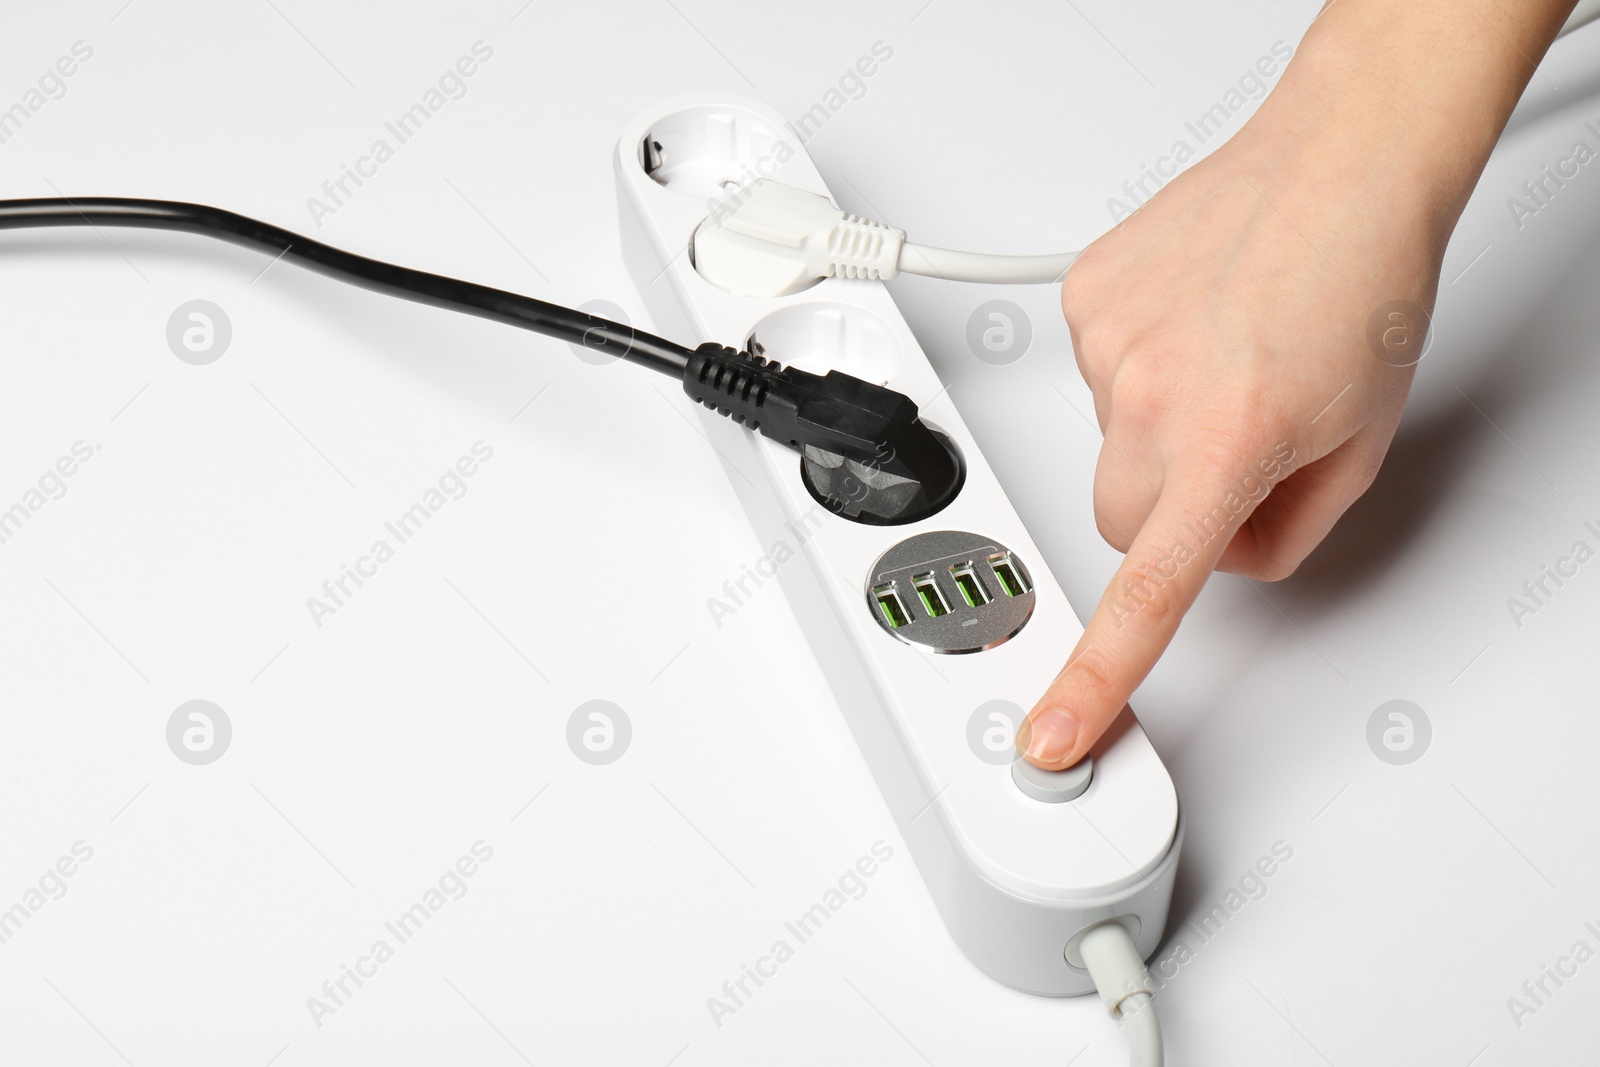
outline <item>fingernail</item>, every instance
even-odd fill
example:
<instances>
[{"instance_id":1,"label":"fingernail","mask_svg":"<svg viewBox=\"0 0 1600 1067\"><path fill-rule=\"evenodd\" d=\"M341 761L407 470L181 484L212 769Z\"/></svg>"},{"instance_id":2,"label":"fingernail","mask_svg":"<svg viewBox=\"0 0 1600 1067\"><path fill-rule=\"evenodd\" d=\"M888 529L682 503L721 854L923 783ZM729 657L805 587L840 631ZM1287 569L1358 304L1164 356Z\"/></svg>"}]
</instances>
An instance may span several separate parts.
<instances>
[{"instance_id":1,"label":"fingernail","mask_svg":"<svg viewBox=\"0 0 1600 1067\"><path fill-rule=\"evenodd\" d=\"M1079 721L1072 713L1063 708L1051 707L1040 712L1030 720L1031 732L1024 754L1032 761L1043 764L1059 763L1071 753L1080 731Z\"/></svg>"}]
</instances>

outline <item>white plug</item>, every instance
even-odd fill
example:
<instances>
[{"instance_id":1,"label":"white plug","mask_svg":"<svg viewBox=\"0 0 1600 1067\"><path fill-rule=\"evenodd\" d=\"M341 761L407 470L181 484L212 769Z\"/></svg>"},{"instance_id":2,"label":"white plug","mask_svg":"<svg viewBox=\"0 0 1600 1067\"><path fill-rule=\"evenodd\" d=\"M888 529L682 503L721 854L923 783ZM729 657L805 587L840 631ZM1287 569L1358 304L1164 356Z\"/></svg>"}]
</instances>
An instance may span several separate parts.
<instances>
[{"instance_id":1,"label":"white plug","mask_svg":"<svg viewBox=\"0 0 1600 1067\"><path fill-rule=\"evenodd\" d=\"M889 280L904 272L960 281L1002 284L1058 283L1078 254L1002 255L954 251L909 243L903 230L841 210L827 195L767 178L755 178L714 204L714 211L693 233L694 264L700 275L719 288L739 296L766 298L794 295L827 278Z\"/></svg>"},{"instance_id":2,"label":"white plug","mask_svg":"<svg viewBox=\"0 0 1600 1067\"><path fill-rule=\"evenodd\" d=\"M906 232L841 211L827 196L759 177L734 192L694 233L694 262L701 276L720 288L740 296L771 297L794 294L827 277L878 279L895 277Z\"/></svg>"}]
</instances>

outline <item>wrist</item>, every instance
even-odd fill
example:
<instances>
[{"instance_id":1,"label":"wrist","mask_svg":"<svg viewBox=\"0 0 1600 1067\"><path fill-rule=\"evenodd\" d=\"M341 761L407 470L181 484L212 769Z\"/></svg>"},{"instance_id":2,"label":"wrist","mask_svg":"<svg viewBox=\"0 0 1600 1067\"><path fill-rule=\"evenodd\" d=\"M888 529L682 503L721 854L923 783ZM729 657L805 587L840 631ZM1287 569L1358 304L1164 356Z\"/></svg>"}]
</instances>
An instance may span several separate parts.
<instances>
[{"instance_id":1,"label":"wrist","mask_svg":"<svg viewBox=\"0 0 1600 1067\"><path fill-rule=\"evenodd\" d=\"M1356 262L1383 266L1387 278L1371 279L1381 286L1436 269L1471 188L1471 182L1436 158L1420 159L1413 153L1414 141L1357 110L1346 110L1334 91L1306 78L1280 87L1279 107L1257 113L1227 147L1225 164L1325 259L1330 257L1347 281L1358 282Z\"/></svg>"},{"instance_id":2,"label":"wrist","mask_svg":"<svg viewBox=\"0 0 1600 1067\"><path fill-rule=\"evenodd\" d=\"M1442 251L1505 123L1570 3L1559 0L1518 0L1511 8L1494 0L1412 0L1401 6L1382 0L1341 0L1325 8L1306 34L1279 85L1239 135L1241 157L1276 184L1309 191L1350 225L1368 216Z\"/></svg>"},{"instance_id":3,"label":"wrist","mask_svg":"<svg viewBox=\"0 0 1600 1067\"><path fill-rule=\"evenodd\" d=\"M1404 91L1376 78L1367 63L1355 61L1341 42L1324 39L1306 44L1261 115L1259 128L1253 129L1257 150L1274 153L1276 168L1287 182L1312 185L1331 204L1355 212L1415 220L1418 230L1408 235L1441 243L1448 238L1492 146L1450 140L1450 130L1442 129L1437 118L1415 123L1396 102Z\"/></svg>"}]
</instances>

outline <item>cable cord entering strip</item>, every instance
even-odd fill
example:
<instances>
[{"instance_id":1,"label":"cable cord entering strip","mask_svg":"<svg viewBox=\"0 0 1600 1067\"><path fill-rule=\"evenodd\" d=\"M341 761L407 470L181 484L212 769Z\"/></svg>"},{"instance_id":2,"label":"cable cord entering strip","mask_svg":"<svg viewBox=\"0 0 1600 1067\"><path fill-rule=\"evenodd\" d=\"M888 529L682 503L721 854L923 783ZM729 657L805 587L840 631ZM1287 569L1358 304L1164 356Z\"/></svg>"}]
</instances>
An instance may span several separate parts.
<instances>
[{"instance_id":1,"label":"cable cord entering strip","mask_svg":"<svg viewBox=\"0 0 1600 1067\"><path fill-rule=\"evenodd\" d=\"M1078 950L1109 1013L1121 1022L1128 1035L1131 1067L1162 1067L1164 1061L1163 1040L1154 1004L1155 993L1142 959L1127 928L1118 920L1109 920L1089 929L1078 942Z\"/></svg>"}]
</instances>

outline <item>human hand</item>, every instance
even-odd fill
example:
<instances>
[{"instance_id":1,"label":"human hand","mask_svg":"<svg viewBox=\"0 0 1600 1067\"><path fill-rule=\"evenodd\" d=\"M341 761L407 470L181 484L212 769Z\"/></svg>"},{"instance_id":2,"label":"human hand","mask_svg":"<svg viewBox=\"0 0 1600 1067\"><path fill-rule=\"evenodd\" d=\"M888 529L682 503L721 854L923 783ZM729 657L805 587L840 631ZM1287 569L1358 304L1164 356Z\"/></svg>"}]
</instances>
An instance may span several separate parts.
<instances>
[{"instance_id":1,"label":"human hand","mask_svg":"<svg viewBox=\"0 0 1600 1067\"><path fill-rule=\"evenodd\" d=\"M1063 282L1062 305L1105 439L1096 470L1093 501L1099 530L1125 557L1066 665L1031 714L1017 741L1030 760L1049 769L1069 766L1085 756L1154 665L1214 568L1272 582L1290 575L1373 480L1399 422L1434 298L1448 229L1437 224L1440 213L1419 199L1374 199L1356 167L1306 145L1295 126L1264 114L1234 140L1169 184L1133 216L1087 249Z\"/></svg>"},{"instance_id":2,"label":"human hand","mask_svg":"<svg viewBox=\"0 0 1600 1067\"><path fill-rule=\"evenodd\" d=\"M1372 481L1394 434L1424 340L1448 237L1534 67L1573 7L1573 0L1495 0L1463 6L1454 0L1329 0L1309 30L1277 89L1233 139L1160 190L1140 210L1086 250L1063 281L1063 308L1104 436L1093 499L1100 532L1126 555L1065 666L1018 731L1017 745L1032 762L1050 769L1069 767L1088 753L1153 666L1214 568L1270 581L1290 575Z\"/></svg>"}]
</instances>

